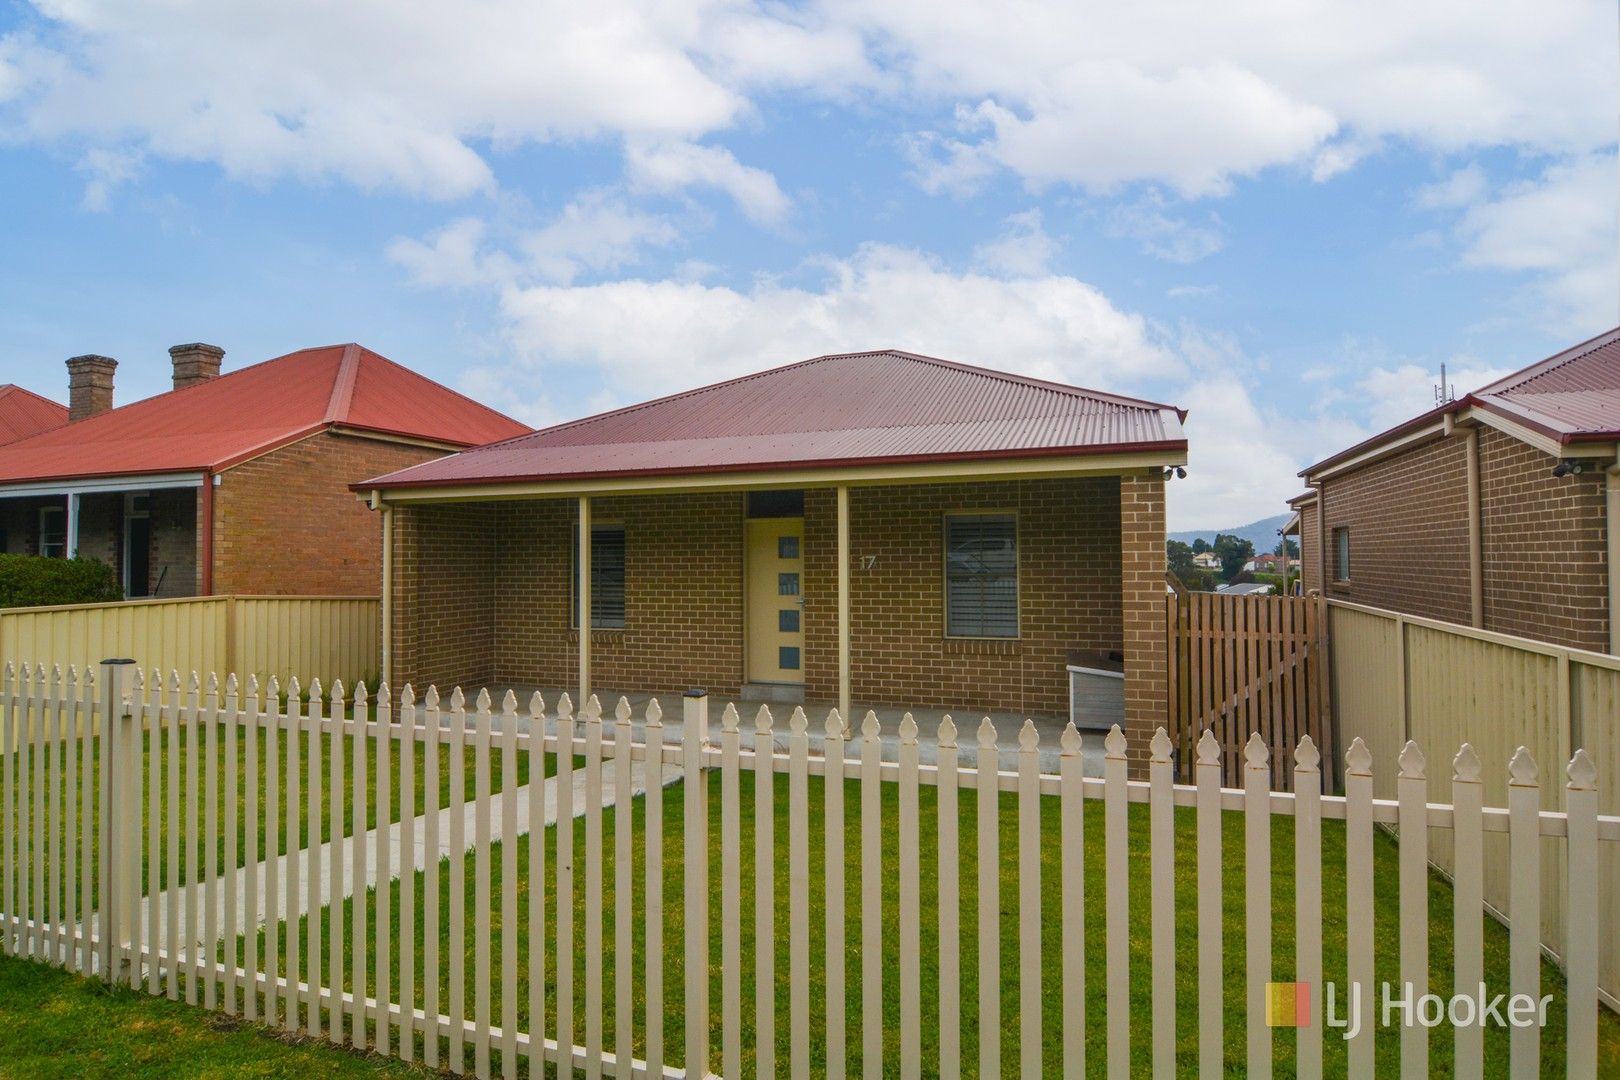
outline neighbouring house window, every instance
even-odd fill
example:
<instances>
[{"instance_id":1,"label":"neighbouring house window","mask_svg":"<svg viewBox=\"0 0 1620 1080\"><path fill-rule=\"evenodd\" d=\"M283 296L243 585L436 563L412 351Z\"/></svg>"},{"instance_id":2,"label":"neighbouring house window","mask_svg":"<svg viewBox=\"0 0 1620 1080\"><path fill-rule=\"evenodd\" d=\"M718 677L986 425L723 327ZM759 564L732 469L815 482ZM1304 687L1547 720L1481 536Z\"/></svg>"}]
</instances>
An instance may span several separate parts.
<instances>
[{"instance_id":1,"label":"neighbouring house window","mask_svg":"<svg viewBox=\"0 0 1620 1080\"><path fill-rule=\"evenodd\" d=\"M46 506L39 509L39 554L49 557L64 557L66 553L66 519L65 508L60 506Z\"/></svg>"},{"instance_id":2,"label":"neighbouring house window","mask_svg":"<svg viewBox=\"0 0 1620 1080\"><path fill-rule=\"evenodd\" d=\"M1335 581L1350 581L1350 536L1348 527L1337 527L1332 530L1333 550L1333 573Z\"/></svg>"},{"instance_id":3,"label":"neighbouring house window","mask_svg":"<svg viewBox=\"0 0 1620 1080\"><path fill-rule=\"evenodd\" d=\"M591 625L593 629L622 629L625 624L625 530L623 525L593 525L591 547ZM571 626L579 628L579 568L578 529L574 533L572 567Z\"/></svg>"},{"instance_id":4,"label":"neighbouring house window","mask_svg":"<svg viewBox=\"0 0 1620 1080\"><path fill-rule=\"evenodd\" d=\"M1018 636L1018 572L1016 519L1011 515L976 515L949 515L945 520L946 634L952 637L1013 638Z\"/></svg>"}]
</instances>

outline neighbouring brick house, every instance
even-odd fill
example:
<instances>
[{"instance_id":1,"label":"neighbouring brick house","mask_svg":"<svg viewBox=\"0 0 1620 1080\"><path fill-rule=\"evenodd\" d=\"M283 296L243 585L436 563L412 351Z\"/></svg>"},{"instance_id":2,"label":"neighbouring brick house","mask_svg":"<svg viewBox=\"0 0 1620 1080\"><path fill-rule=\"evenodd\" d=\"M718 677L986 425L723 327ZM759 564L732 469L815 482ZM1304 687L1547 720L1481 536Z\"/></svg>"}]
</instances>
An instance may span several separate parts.
<instances>
[{"instance_id":1,"label":"neighbouring brick house","mask_svg":"<svg viewBox=\"0 0 1620 1080\"><path fill-rule=\"evenodd\" d=\"M112 564L129 598L222 594L338 595L376 592L382 547L374 518L348 488L355 480L429 460L468 446L527 432L528 428L356 344L307 349L221 375L222 348L194 343L171 348L174 390L120 408L112 407L114 360L96 355L70 358L70 405L58 425L0 447L0 549L15 553L89 556Z\"/></svg>"},{"instance_id":2,"label":"neighbouring brick house","mask_svg":"<svg viewBox=\"0 0 1620 1080\"><path fill-rule=\"evenodd\" d=\"M1068 662L1078 654L1122 657L1127 717L1141 744L1164 715L1165 469L1185 463L1183 413L1165 406L889 350L822 357L554 427L356 484L382 511L391 567L384 664L392 683L541 686L667 693L696 685L726 695L868 705L1064 713L1068 708ZM592 632L577 631L579 607L591 611Z\"/></svg>"},{"instance_id":3,"label":"neighbouring brick house","mask_svg":"<svg viewBox=\"0 0 1620 1080\"><path fill-rule=\"evenodd\" d=\"M1295 515L1284 530L1300 538L1304 587L1340 600L1601 652L1620 652L1620 625L1612 617L1620 581L1610 572L1620 535L1610 527L1620 509L1616 448L1620 440L1620 329L1571 348L1319 462L1302 472L1309 490L1289 501Z\"/></svg>"}]
</instances>

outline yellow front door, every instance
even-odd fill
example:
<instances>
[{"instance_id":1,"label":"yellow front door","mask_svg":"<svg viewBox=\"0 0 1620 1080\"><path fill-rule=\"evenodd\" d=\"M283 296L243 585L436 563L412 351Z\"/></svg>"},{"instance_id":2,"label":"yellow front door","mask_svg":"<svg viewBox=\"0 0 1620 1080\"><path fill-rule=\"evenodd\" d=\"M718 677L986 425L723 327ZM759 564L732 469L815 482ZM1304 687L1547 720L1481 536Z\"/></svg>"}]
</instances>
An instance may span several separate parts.
<instances>
[{"instance_id":1,"label":"yellow front door","mask_svg":"<svg viewBox=\"0 0 1620 1080\"><path fill-rule=\"evenodd\" d=\"M803 518L765 518L746 521L747 557L748 681L752 682L803 684Z\"/></svg>"}]
</instances>

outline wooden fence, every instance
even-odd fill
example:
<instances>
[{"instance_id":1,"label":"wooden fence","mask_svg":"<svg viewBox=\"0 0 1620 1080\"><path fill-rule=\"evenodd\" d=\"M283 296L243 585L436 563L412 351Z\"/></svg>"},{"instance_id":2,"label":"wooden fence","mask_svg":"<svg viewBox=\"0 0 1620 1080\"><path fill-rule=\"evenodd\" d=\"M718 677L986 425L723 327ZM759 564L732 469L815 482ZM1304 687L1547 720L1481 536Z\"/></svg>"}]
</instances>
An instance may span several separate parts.
<instances>
[{"instance_id":1,"label":"wooden fence","mask_svg":"<svg viewBox=\"0 0 1620 1080\"><path fill-rule=\"evenodd\" d=\"M781 732L763 707L748 732L729 705L714 732L702 692L686 695L677 731L654 700L638 718L623 699L610 719L592 698L579 716L565 695L547 720L543 701L448 698L319 691L278 711L275 685L152 678L126 692L129 667L108 664L101 674L6 673L0 722L1 945L7 951L305 1034L485 1077L553 1061L560 1073L642 1077L775 1075L852 1075L1083 1075L1088 1053L1105 1058L1110 1076L1143 1069L1266 1074L1284 1049L1298 1075L1426 1075L1431 1029L1419 1022L1379 1032L1373 1004L1378 921L1399 928L1399 977L1422 996L1431 984L1429 883L1423 842L1431 830L1454 836L1457 902L1452 927L1455 986L1487 981L1481 847L1505 836L1512 864L1510 970L1492 990L1540 998L1538 880L1546 843L1566 848L1565 866L1587 867L1620 844L1620 819L1599 816L1595 770L1584 752L1573 756L1560 812L1540 811L1541 785L1528 752L1515 757L1506 809L1485 808L1479 759L1465 747L1454 763L1453 805L1435 804L1417 745L1402 749L1393 799L1375 797L1374 754L1358 739L1346 755L1345 796L1321 795L1320 754L1305 736L1291 756L1292 794L1272 791L1270 753L1257 734L1245 745L1242 788L1222 788L1221 748L1207 732L1196 747L1195 784L1175 784L1168 735L1154 737L1147 781L1128 779L1126 742L1117 727L1106 737L1100 777L1086 776L1081 735L1067 728L1057 773L1040 773L1038 732L1026 722L1007 770L1000 735L986 718L964 748L948 716L926 754L909 714L887 747L870 712L855 738L835 711L813 733L801 708ZM1617 932L1601 913L1593 875L1574 873L1566 894L1567 1027L1547 1032L1575 1078L1599 1075L1596 939ZM1456 1075L1479 1076L1487 1051L1506 1055L1516 1076L1537 1073L1542 1030L1458 1025L1454 1030ZM1324 1026L1323 978L1340 975L1363 987L1356 1035ZM1278 977L1308 984L1288 1018L1308 1023L1278 1035L1269 984ZM1345 966L1326 969L1324 897L1343 908ZM1401 827L1398 875L1374 874L1377 824ZM544 799L515 797L555 768L556 827L548 832ZM1272 932L1278 894L1294 909L1284 951ZM1273 861L1273 823L1292 818L1290 857ZM1224 845L1241 844L1242 870L1228 870ZM635 798L637 769L656 797Z\"/></svg>"},{"instance_id":2,"label":"wooden fence","mask_svg":"<svg viewBox=\"0 0 1620 1080\"><path fill-rule=\"evenodd\" d=\"M1223 753L1228 786L1242 782L1242 749L1254 732L1272 749L1273 786L1284 791L1292 781L1285 763L1286 752L1308 734L1317 745L1333 749L1326 638L1327 626L1324 603L1319 597L1228 595L1178 590L1166 597L1170 731L1176 745L1183 779L1193 778L1194 746L1206 731L1212 732ZM1330 790L1335 779L1329 763Z\"/></svg>"},{"instance_id":3,"label":"wooden fence","mask_svg":"<svg viewBox=\"0 0 1620 1080\"><path fill-rule=\"evenodd\" d=\"M285 682L295 675L354 681L375 678L380 671L379 602L375 597L235 596L218 596L0 610L0 655L32 663L93 664L109 657L133 658L141 667L185 671L232 671L266 680L273 675Z\"/></svg>"},{"instance_id":4,"label":"wooden fence","mask_svg":"<svg viewBox=\"0 0 1620 1080\"><path fill-rule=\"evenodd\" d=\"M1568 649L1542 642L1336 601L1330 603L1335 681L1335 716L1344 737L1360 736L1377 754L1395 753L1408 738L1429 745L1469 740L1484 766L1486 799L1499 803L1510 795L1506 767L1521 746L1539 761L1567 761L1573 747L1583 747L1606 776L1620 774L1620 657ZM1544 944L1550 954L1563 960L1567 911L1562 849L1551 844L1546 853L1541 905ZM1496 839L1485 848L1484 899L1495 910L1505 910L1516 879L1504 846ZM1620 852L1610 851L1586 870L1600 876L1609 925L1620 919ZM1611 1007L1620 1008L1620 937L1612 933L1600 946L1603 990ZM1455 858L1449 836L1437 834L1429 845L1429 859L1446 874L1454 871ZM1563 787L1550 783L1540 790L1545 810L1563 810ZM1601 812L1620 815L1620 792L1610 787L1603 796ZM1377 794L1391 795L1390 780L1382 777ZM1449 798L1449 782L1441 777L1438 798Z\"/></svg>"}]
</instances>

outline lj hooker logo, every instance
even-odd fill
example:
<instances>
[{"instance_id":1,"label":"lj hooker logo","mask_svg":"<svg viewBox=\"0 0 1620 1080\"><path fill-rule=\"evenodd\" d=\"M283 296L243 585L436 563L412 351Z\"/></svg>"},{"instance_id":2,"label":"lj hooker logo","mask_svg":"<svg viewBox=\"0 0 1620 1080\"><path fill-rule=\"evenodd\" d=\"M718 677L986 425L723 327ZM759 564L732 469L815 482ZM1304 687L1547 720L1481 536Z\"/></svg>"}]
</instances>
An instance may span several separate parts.
<instances>
[{"instance_id":1,"label":"lj hooker logo","mask_svg":"<svg viewBox=\"0 0 1620 1080\"><path fill-rule=\"evenodd\" d=\"M1489 994L1482 982L1476 994L1456 994L1448 999L1435 994L1418 994L1410 983L1398 989L1387 982L1381 984L1380 1007L1376 1016L1383 1026L1434 1027L1447 1022L1456 1027L1487 1026L1524 1028L1545 1025L1548 1006L1553 996ZM1266 991L1266 1022L1269 1027L1310 1027L1312 1022L1312 986L1308 983L1270 982ZM1342 1030L1347 1041L1360 1033L1364 1022L1362 986L1351 982L1341 1010L1339 987L1331 982L1324 984L1324 1026Z\"/></svg>"}]
</instances>

